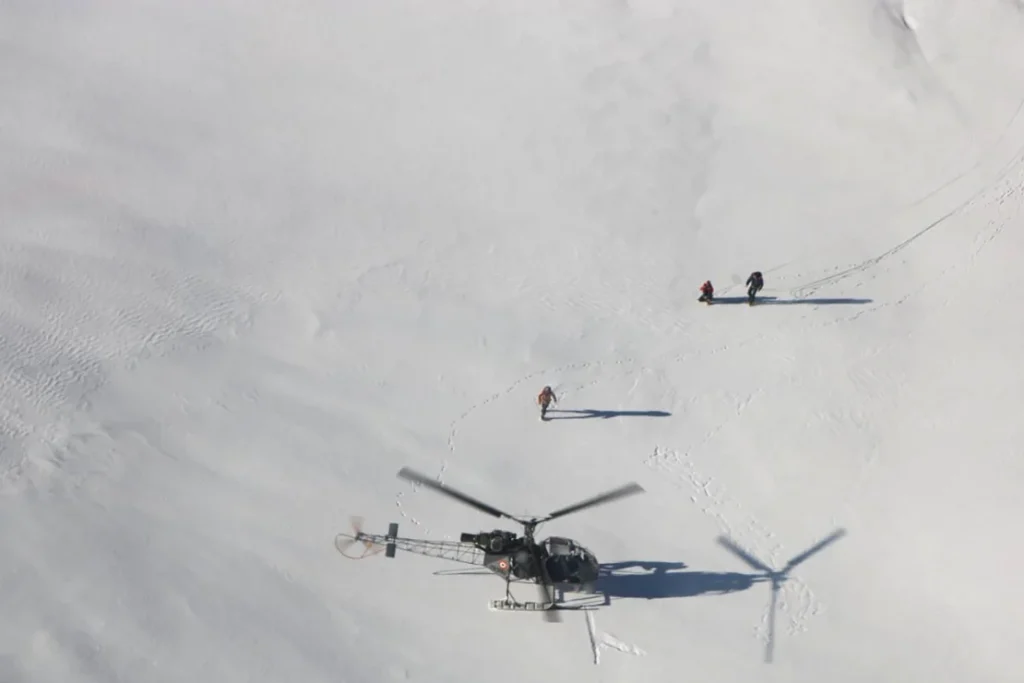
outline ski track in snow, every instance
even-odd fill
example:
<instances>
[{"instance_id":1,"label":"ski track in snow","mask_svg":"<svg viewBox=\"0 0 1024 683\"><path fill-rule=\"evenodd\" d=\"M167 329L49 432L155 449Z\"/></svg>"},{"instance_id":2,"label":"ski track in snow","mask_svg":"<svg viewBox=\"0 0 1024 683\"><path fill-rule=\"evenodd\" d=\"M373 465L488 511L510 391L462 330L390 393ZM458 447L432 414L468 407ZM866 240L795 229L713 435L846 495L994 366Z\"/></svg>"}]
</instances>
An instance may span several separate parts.
<instances>
[{"instance_id":1,"label":"ski track in snow","mask_svg":"<svg viewBox=\"0 0 1024 683\"><path fill-rule=\"evenodd\" d=\"M959 200L953 208L928 224L917 232L873 258L845 268L839 272L791 289L792 296L805 299L823 287L835 284L852 276L866 272L914 244L919 240L975 204L997 184L1003 184L1013 171L1019 168L1024 157L1024 141L1013 139L1014 151L1010 159L999 168L992 180L984 184L965 199ZM985 159L981 159L972 167L905 208L915 208L927 202L936 202L971 174L983 166ZM989 153L1006 140L1012 132L1015 136L1024 136L1024 100L1021 100L1011 120L997 142L990 148ZM1003 230L1001 225L971 253L971 262L981 249L994 239ZM1002 193L996 201L1001 204L1007 196ZM1019 181L1013 186L1019 189Z\"/></svg>"}]
</instances>

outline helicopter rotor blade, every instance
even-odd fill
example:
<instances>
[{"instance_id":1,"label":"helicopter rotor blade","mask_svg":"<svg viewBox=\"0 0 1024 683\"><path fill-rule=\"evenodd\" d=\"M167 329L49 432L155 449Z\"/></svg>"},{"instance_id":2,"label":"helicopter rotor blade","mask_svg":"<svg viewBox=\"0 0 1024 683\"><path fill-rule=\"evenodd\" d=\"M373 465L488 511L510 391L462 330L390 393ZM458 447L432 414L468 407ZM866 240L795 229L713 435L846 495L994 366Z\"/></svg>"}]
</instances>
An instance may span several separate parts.
<instances>
[{"instance_id":1,"label":"helicopter rotor blade","mask_svg":"<svg viewBox=\"0 0 1024 683\"><path fill-rule=\"evenodd\" d=\"M361 559L367 556L374 545L363 537L362 532L364 518L360 516L351 516L350 521L352 532L351 534L339 533L335 539L335 547L342 555L350 559ZM355 557L349 554L349 550L357 543L363 545L363 553L361 557Z\"/></svg>"},{"instance_id":2,"label":"helicopter rotor blade","mask_svg":"<svg viewBox=\"0 0 1024 683\"><path fill-rule=\"evenodd\" d=\"M335 546L338 551L344 555L357 541L353 538L346 537L339 535L335 541Z\"/></svg>"},{"instance_id":3,"label":"helicopter rotor blade","mask_svg":"<svg viewBox=\"0 0 1024 683\"><path fill-rule=\"evenodd\" d=\"M539 574L539 580L537 583L540 601L554 605L555 601L555 590L544 562L538 545L533 545L531 550L534 562ZM560 623L562 619L559 611L553 607L551 609L543 610L543 617L546 622L551 623Z\"/></svg>"},{"instance_id":4,"label":"helicopter rotor blade","mask_svg":"<svg viewBox=\"0 0 1024 683\"><path fill-rule=\"evenodd\" d=\"M494 517L503 517L518 521L516 518L502 511L428 477L407 467L403 467L398 473L399 478L418 483L437 492L452 498Z\"/></svg>"},{"instance_id":5,"label":"helicopter rotor blade","mask_svg":"<svg viewBox=\"0 0 1024 683\"><path fill-rule=\"evenodd\" d=\"M547 602L554 604L555 596L555 589L550 583L540 584L540 591L541 599ZM560 611L557 608L553 607L543 611L544 620L549 623L561 623L562 619Z\"/></svg>"},{"instance_id":6,"label":"helicopter rotor blade","mask_svg":"<svg viewBox=\"0 0 1024 683\"><path fill-rule=\"evenodd\" d=\"M645 491L639 484L632 482L566 507L551 513L542 519L536 521L538 524L544 522L592 507L610 502Z\"/></svg>"}]
</instances>

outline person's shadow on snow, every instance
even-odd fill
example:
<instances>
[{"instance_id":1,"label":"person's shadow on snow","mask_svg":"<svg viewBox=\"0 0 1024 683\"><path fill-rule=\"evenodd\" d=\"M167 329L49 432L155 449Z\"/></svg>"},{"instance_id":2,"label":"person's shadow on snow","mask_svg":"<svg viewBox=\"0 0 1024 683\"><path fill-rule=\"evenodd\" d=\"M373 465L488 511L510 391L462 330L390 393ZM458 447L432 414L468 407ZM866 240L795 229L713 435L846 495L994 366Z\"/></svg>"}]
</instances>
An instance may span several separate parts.
<instances>
[{"instance_id":1,"label":"person's shadow on snow","mask_svg":"<svg viewBox=\"0 0 1024 683\"><path fill-rule=\"evenodd\" d=\"M860 305L872 303L873 299L865 298L815 298L793 299L780 299L774 296L759 296L755 298L754 305L774 305L779 306L802 305L820 306L841 305ZM715 297L711 305L726 305L749 304L749 299L745 296L734 296L730 297Z\"/></svg>"},{"instance_id":2,"label":"person's shadow on snow","mask_svg":"<svg viewBox=\"0 0 1024 683\"><path fill-rule=\"evenodd\" d=\"M664 417L671 416L671 413L663 411L626 411L604 410L589 409L575 410L561 410L552 409L547 412L546 420L594 419L595 418L606 419L620 417Z\"/></svg>"}]
</instances>

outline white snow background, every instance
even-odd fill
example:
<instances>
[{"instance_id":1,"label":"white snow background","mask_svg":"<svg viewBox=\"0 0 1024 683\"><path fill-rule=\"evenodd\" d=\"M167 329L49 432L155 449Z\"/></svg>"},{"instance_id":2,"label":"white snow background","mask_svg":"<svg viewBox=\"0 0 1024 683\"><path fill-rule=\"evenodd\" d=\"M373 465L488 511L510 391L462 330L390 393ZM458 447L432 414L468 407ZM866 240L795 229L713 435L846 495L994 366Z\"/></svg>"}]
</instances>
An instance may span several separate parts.
<instances>
[{"instance_id":1,"label":"white snow background","mask_svg":"<svg viewBox=\"0 0 1024 683\"><path fill-rule=\"evenodd\" d=\"M7 683L608 681L998 683L1024 680L1024 590L1020 528L1024 513L1024 368L1020 265L1024 256L1024 5L1018 0L519 0L305 0L2 0L0 7L0 681ZM607 606L548 625L536 614L488 612L487 601L504 594L499 578L435 575L456 566L410 554L350 562L332 544L356 514L376 533L395 520L406 535L438 540L505 524L395 478L408 465L515 513L541 514L634 479L647 493L555 521L538 531L580 539L606 564L633 568ZM763 661L770 583L715 541L722 533L776 568L840 527L847 535L800 564L782 585L773 663ZM698 305L698 285L711 278L720 296L741 296L748 272L765 272L764 305ZM563 409L670 413L538 421L535 394L551 383Z\"/></svg>"}]
</instances>

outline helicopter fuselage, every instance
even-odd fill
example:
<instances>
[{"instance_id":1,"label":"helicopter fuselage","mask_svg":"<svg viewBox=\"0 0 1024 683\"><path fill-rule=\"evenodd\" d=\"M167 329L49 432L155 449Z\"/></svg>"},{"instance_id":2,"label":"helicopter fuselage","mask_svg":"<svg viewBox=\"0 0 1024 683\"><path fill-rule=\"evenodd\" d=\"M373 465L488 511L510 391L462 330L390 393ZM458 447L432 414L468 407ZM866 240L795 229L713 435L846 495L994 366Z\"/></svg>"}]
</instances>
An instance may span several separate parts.
<instances>
[{"instance_id":1,"label":"helicopter fuselage","mask_svg":"<svg viewBox=\"0 0 1024 683\"><path fill-rule=\"evenodd\" d=\"M543 576L530 545L526 539L508 531L496 530L490 532L468 533L461 534L461 543L471 543L484 553L483 565L496 574L508 580L532 580ZM536 544L537 552L552 582L556 584L585 585L594 583L598 576L598 560L592 553L574 540L562 537L549 537Z\"/></svg>"}]
</instances>

